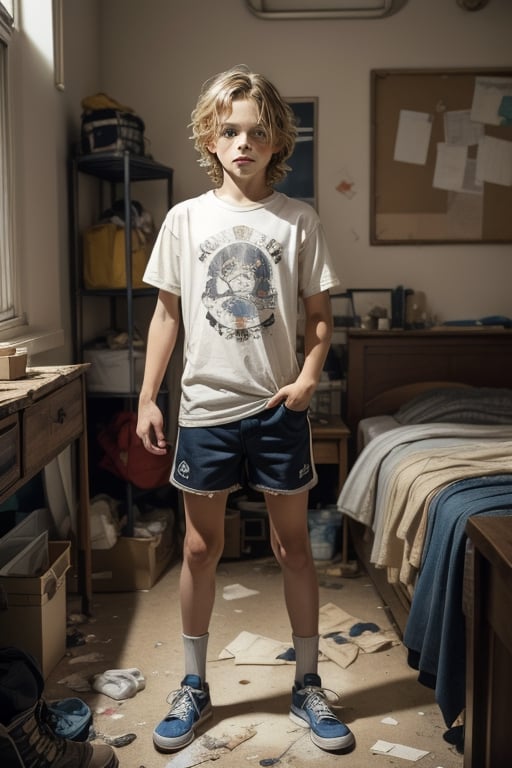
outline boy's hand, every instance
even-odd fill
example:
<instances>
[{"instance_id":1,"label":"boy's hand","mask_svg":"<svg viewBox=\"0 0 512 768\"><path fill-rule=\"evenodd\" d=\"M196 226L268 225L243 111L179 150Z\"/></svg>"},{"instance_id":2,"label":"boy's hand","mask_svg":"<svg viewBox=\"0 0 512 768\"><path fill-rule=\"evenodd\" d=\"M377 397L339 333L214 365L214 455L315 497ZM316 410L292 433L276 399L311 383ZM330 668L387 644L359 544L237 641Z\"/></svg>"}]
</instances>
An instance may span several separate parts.
<instances>
[{"instance_id":1,"label":"boy's hand","mask_svg":"<svg viewBox=\"0 0 512 768\"><path fill-rule=\"evenodd\" d=\"M165 454L168 448L166 439L163 430L163 417L161 411L153 401L142 404L139 404L138 419L136 432L148 452L159 455Z\"/></svg>"},{"instance_id":2,"label":"boy's hand","mask_svg":"<svg viewBox=\"0 0 512 768\"><path fill-rule=\"evenodd\" d=\"M278 390L269 400L267 404L267 408L271 408L283 403L289 410L300 411L305 411L309 406L312 394L308 391L306 391L296 382L285 386Z\"/></svg>"}]
</instances>

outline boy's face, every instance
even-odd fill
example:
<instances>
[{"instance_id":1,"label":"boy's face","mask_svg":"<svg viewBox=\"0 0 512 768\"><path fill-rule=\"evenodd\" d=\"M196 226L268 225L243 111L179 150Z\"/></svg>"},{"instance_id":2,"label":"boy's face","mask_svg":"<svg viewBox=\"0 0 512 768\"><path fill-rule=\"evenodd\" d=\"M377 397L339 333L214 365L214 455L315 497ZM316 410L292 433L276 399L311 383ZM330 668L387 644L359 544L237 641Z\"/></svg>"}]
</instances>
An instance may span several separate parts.
<instances>
[{"instance_id":1,"label":"boy's face","mask_svg":"<svg viewBox=\"0 0 512 768\"><path fill-rule=\"evenodd\" d=\"M226 173L235 179L248 180L260 177L264 180L267 166L272 156L279 148L269 143L266 130L260 123L258 119L258 107L253 98L235 100L232 104L231 113L225 115L222 121L218 137L208 145L208 150L217 156Z\"/></svg>"}]
</instances>

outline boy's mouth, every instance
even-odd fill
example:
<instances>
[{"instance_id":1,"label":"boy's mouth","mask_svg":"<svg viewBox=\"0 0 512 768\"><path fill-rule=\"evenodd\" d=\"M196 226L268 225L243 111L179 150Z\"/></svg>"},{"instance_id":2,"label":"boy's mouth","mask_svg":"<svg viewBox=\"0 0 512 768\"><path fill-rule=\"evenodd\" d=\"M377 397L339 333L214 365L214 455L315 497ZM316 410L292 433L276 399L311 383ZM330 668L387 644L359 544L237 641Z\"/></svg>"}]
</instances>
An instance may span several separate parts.
<instances>
[{"instance_id":1,"label":"boy's mouth","mask_svg":"<svg viewBox=\"0 0 512 768\"><path fill-rule=\"evenodd\" d=\"M238 156L240 157L235 158L234 162L237 164L242 164L251 163L253 162L252 158L245 156Z\"/></svg>"}]
</instances>

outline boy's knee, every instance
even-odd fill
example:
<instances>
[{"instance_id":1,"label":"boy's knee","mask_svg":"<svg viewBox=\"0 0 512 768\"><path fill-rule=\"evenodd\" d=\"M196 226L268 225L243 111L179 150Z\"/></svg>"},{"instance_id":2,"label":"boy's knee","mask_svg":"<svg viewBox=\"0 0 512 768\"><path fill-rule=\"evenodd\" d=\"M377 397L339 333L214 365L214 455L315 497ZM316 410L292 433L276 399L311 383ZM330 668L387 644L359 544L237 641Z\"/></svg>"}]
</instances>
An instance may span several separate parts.
<instances>
[{"instance_id":1,"label":"boy's knee","mask_svg":"<svg viewBox=\"0 0 512 768\"><path fill-rule=\"evenodd\" d=\"M292 548L288 549L281 546L275 556L282 567L294 572L303 571L308 566L312 560L310 552L306 548L296 549Z\"/></svg>"},{"instance_id":2,"label":"boy's knee","mask_svg":"<svg viewBox=\"0 0 512 768\"><path fill-rule=\"evenodd\" d=\"M216 565L222 554L223 548L223 543L215 541L206 542L205 540L195 538L190 540L186 538L184 544L184 557L190 570L197 570L202 568L206 568L210 565Z\"/></svg>"}]
</instances>

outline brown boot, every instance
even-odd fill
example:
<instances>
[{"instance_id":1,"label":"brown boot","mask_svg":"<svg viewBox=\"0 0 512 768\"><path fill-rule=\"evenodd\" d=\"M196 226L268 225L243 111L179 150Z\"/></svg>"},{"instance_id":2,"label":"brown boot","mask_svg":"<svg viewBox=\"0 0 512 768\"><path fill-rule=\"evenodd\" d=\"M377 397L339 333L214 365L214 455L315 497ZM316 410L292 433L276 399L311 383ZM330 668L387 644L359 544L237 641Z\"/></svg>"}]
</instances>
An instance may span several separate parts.
<instances>
[{"instance_id":1,"label":"brown boot","mask_svg":"<svg viewBox=\"0 0 512 768\"><path fill-rule=\"evenodd\" d=\"M7 757L7 762L2 761L2 768L117 768L119 764L118 759L112 747L105 745L93 745L88 742L77 742L57 737L45 722L41 711L43 702L39 701L36 705L24 712L7 725L0 724L0 755Z\"/></svg>"}]
</instances>

